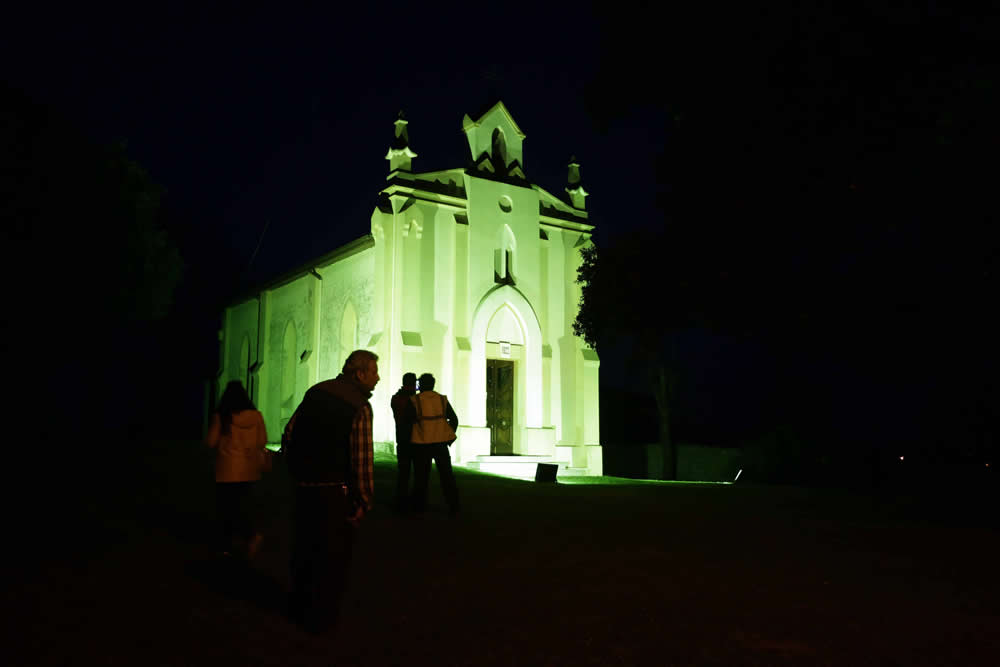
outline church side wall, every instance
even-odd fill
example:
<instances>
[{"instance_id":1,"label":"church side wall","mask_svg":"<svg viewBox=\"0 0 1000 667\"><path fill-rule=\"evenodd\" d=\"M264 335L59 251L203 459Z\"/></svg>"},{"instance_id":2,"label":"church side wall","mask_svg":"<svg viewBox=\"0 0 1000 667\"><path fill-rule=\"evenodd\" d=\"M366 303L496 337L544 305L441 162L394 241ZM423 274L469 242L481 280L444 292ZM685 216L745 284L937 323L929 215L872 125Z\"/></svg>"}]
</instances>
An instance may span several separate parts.
<instances>
[{"instance_id":1,"label":"church side wall","mask_svg":"<svg viewBox=\"0 0 1000 667\"><path fill-rule=\"evenodd\" d=\"M264 415L270 441L279 441L281 432L312 380L315 362L313 346L315 321L315 299L319 298L317 282L313 276L307 275L265 293L267 337L264 366L268 372L262 380L259 407Z\"/></svg>"},{"instance_id":2,"label":"church side wall","mask_svg":"<svg viewBox=\"0 0 1000 667\"><path fill-rule=\"evenodd\" d=\"M374 253L371 248L353 256L316 270L322 277L322 285L320 325L320 356L317 381L333 378L339 374L349 353L356 349L367 348L373 334L374 304Z\"/></svg>"},{"instance_id":3,"label":"church side wall","mask_svg":"<svg viewBox=\"0 0 1000 667\"><path fill-rule=\"evenodd\" d=\"M320 277L309 274L261 293L260 300L253 298L227 308L224 313L223 334L223 358L219 387L220 394L228 380L238 379L252 391L252 398L264 416L270 442L279 442L282 429L309 387L321 380L336 377L348 353L354 349L369 348L373 339L374 305L374 250L370 248L333 264L315 269ZM259 371L254 375L249 374L248 367L258 361Z\"/></svg>"},{"instance_id":4,"label":"church side wall","mask_svg":"<svg viewBox=\"0 0 1000 667\"><path fill-rule=\"evenodd\" d=\"M316 382L336 377L340 372L349 353L356 349L369 349L381 356L379 340L372 344L375 333L375 248L370 248L352 256L318 269L322 287L319 322L319 355ZM375 441L385 440L384 425L385 421L384 410L388 405L387 384L382 361L380 357L380 373L383 379L376 388L372 401L375 418Z\"/></svg>"}]
</instances>

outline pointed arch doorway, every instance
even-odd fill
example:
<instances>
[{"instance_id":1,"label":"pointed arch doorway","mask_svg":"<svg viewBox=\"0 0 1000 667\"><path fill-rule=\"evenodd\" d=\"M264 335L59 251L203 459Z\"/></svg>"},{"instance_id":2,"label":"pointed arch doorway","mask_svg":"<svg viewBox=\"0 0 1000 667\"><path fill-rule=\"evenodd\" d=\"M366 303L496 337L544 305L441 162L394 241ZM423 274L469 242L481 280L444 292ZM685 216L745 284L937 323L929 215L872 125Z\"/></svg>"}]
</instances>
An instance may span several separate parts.
<instances>
[{"instance_id":1,"label":"pointed arch doorway","mask_svg":"<svg viewBox=\"0 0 1000 667\"><path fill-rule=\"evenodd\" d=\"M487 363L486 394L487 398L486 421L490 431L490 455L514 455L514 406L515 384L514 377L515 365L513 360L488 358Z\"/></svg>"},{"instance_id":2,"label":"pointed arch doorway","mask_svg":"<svg viewBox=\"0 0 1000 667\"><path fill-rule=\"evenodd\" d=\"M526 431L541 426L541 334L536 315L528 300L513 285L498 285L487 293L480 302L473 317L469 374L469 395L471 402L467 407L470 424L484 428L481 453L499 456L524 453Z\"/></svg>"}]
</instances>

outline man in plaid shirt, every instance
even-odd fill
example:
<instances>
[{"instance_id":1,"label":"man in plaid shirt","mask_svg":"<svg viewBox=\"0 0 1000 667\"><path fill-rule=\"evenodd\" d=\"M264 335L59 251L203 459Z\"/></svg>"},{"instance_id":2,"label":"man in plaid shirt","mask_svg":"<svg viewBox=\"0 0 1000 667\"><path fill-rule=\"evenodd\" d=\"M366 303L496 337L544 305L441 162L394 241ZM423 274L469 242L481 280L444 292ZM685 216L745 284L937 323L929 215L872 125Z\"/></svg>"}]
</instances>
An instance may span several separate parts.
<instances>
[{"instance_id":1,"label":"man in plaid shirt","mask_svg":"<svg viewBox=\"0 0 1000 667\"><path fill-rule=\"evenodd\" d=\"M283 448L294 484L293 535L291 571L292 579L291 614L309 632L320 634L336 625L342 595L346 586L356 529L365 513L371 509L373 490L373 448L371 394L379 379L376 355L366 350L356 350L349 355L339 377L316 384L307 391L283 436Z\"/></svg>"}]
</instances>

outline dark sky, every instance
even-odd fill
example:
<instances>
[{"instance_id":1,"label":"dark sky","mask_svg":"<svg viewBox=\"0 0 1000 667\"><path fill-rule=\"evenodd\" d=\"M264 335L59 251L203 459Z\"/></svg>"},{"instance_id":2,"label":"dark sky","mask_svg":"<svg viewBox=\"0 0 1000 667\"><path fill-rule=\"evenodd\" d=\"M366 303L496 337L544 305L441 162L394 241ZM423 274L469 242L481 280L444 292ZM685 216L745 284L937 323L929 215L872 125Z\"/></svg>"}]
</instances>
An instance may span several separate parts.
<instances>
[{"instance_id":1,"label":"dark sky","mask_svg":"<svg viewBox=\"0 0 1000 667\"><path fill-rule=\"evenodd\" d=\"M466 150L460 119L502 98L525 133L524 166L529 179L558 195L570 154L578 156L598 243L641 225L661 225L665 211L703 244L760 273L776 272L790 288L807 285L797 299L830 302L820 333L741 345L723 336L685 336L690 392L703 422L721 421L718 415L762 411L747 395L770 395L776 382L802 383L805 373L824 378L810 385L815 402L863 391L868 426L903 422L907 410L943 409L940 396L956 394L941 387L972 387L946 408L950 420L964 408L980 411L995 429L995 358L981 304L995 301L995 247L989 233L995 216L986 197L994 173L970 167L1000 149L995 123L998 79L987 45L998 35L996 19L928 3L875 2L841 9L820 3L780 2L763 7L658 7L642 2L511 5L436 4L434 11L401 2L320 9L291 5L148 3L127 8L24 9L1 28L0 57L4 79L57 109L98 141L127 140L129 154L167 188L172 227L189 267L177 308L195 330L206 322L206 308L239 281L264 280L368 232L369 218L387 170L385 156L397 111L406 111L417 171L465 166ZM802 355L774 356L775 348L809 349L807 365ZM245 269L266 224L267 230L250 271ZM871 406L888 395L892 413ZM211 351L210 335L194 345Z\"/></svg>"},{"instance_id":2,"label":"dark sky","mask_svg":"<svg viewBox=\"0 0 1000 667\"><path fill-rule=\"evenodd\" d=\"M502 98L525 133L525 167L533 181L557 193L564 187L568 157L577 154L587 183L592 184L595 219L614 210L631 219L647 216L653 175L649 147L661 143L654 125L638 122L598 137L582 103L583 87L595 66L598 29L587 7L534 8L523 17L457 6L446 12L425 14L411 5L395 3L375 6L302 11L232 7L210 10L152 5L126 13L64 15L6 41L15 79L61 107L100 139L126 138L131 155L165 186L174 205L224 236L235 261L246 263L267 220L271 223L255 262L253 277L266 277L365 234L376 195L388 171L385 156L399 109L407 115L417 171L465 166L467 148L460 130L462 117Z\"/></svg>"}]
</instances>

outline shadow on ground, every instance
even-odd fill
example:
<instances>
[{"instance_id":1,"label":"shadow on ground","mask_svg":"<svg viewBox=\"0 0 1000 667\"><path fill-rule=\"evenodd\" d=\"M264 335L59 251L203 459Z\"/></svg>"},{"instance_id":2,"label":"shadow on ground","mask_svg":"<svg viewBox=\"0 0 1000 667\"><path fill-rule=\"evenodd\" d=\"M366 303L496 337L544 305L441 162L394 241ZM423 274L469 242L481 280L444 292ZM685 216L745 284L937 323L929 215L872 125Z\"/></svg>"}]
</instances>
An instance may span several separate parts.
<instances>
[{"instance_id":1,"label":"shadow on ground","mask_svg":"<svg viewBox=\"0 0 1000 667\"><path fill-rule=\"evenodd\" d=\"M265 614L283 616L287 615L287 596L286 587L283 582L266 572L256 568L234 556L225 556L217 555L190 561L183 568L184 573L213 594L224 597L232 601L246 603L253 606Z\"/></svg>"},{"instance_id":2,"label":"shadow on ground","mask_svg":"<svg viewBox=\"0 0 1000 667\"><path fill-rule=\"evenodd\" d=\"M34 531L7 549L33 555L9 585L8 664L279 665L600 665L675 664L718 665L993 664L1000 649L1000 537L987 505L963 510L965 502L952 497L930 518L921 503L829 489L636 483L589 485L539 484L458 471L463 516L449 519L435 480L428 514L418 521L389 511L396 470L391 459L375 463L376 507L360 530L342 627L330 636L312 639L286 620L283 607L287 590L289 484L280 461L259 487L265 540L251 568L220 562L211 551L214 517L210 453L194 442L146 443L147 459L118 462L132 475L91 476L88 488L61 487L75 502L50 496L46 519L33 522Z\"/></svg>"}]
</instances>

